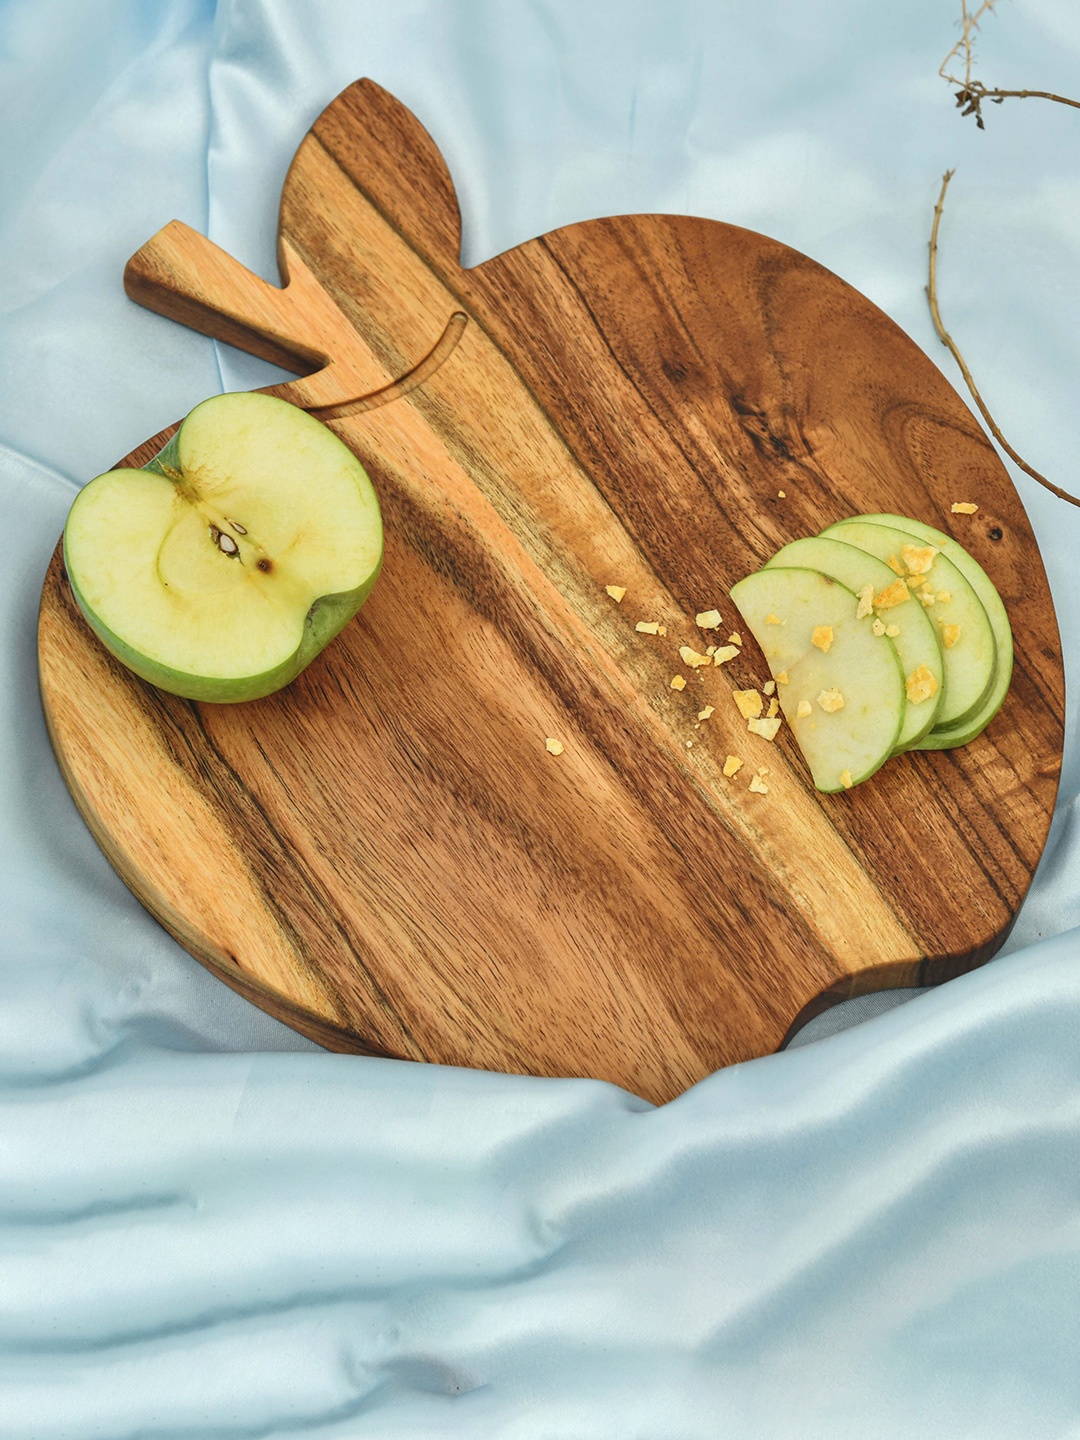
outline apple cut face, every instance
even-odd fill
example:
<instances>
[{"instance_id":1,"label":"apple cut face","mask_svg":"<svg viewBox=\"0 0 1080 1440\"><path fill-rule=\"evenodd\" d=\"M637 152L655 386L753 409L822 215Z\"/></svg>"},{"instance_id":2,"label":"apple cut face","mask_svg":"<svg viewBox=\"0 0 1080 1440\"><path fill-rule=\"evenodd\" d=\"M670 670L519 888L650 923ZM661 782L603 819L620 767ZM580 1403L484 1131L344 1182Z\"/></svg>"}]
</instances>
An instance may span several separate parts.
<instances>
[{"instance_id":1,"label":"apple cut face","mask_svg":"<svg viewBox=\"0 0 1080 1440\"><path fill-rule=\"evenodd\" d=\"M1000 709L1009 690L1012 676L1014 643L1010 624L1005 606L995 586L981 566L961 545L943 532L923 522L892 514L873 514L860 517L863 522L893 527L945 552L952 563L971 585L985 610L995 641L996 665L993 683L981 706L965 722L937 726L912 748L919 749L937 749L956 748L968 743L984 730Z\"/></svg>"},{"instance_id":2,"label":"apple cut face","mask_svg":"<svg viewBox=\"0 0 1080 1440\"><path fill-rule=\"evenodd\" d=\"M188 698L224 702L256 699L290 682L358 610L377 579L383 551L382 527L376 493L358 460L326 426L287 402L252 392L215 397L194 409L165 449L142 470L115 470L98 477L80 492L69 515L64 537L65 564L78 602L91 627L115 656L150 683Z\"/></svg>"},{"instance_id":3,"label":"apple cut face","mask_svg":"<svg viewBox=\"0 0 1080 1440\"><path fill-rule=\"evenodd\" d=\"M909 576L908 585L927 600L932 619L943 637L944 693L934 727L962 727L980 712L994 687L997 663L995 638L986 611L972 585L956 565L933 545L921 545L910 531L854 519L829 526L822 535L862 548L901 573L908 571L912 561L918 566L918 573Z\"/></svg>"},{"instance_id":4,"label":"apple cut face","mask_svg":"<svg viewBox=\"0 0 1080 1440\"><path fill-rule=\"evenodd\" d=\"M905 714L905 684L900 662L891 638L875 635L871 617L858 615L858 597L843 585L816 571L796 567L770 566L743 579L732 588L729 595L760 646L774 678L783 714L811 771L815 788L826 793L847 789L872 775L894 752Z\"/></svg>"}]
</instances>

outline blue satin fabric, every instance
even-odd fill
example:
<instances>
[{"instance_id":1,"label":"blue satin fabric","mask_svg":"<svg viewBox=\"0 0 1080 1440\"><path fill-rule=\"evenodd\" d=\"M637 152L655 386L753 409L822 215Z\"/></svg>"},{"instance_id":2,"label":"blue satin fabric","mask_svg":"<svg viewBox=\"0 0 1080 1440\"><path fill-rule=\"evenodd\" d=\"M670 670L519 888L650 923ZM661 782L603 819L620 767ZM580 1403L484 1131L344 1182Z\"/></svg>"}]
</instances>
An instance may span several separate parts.
<instances>
[{"instance_id":1,"label":"blue satin fabric","mask_svg":"<svg viewBox=\"0 0 1080 1440\"><path fill-rule=\"evenodd\" d=\"M364 73L396 92L438 137L459 187L469 263L560 223L617 211L682 210L745 224L791 243L838 271L891 313L956 378L932 334L922 293L928 224L942 170L958 165L942 234L941 303L1006 433L1039 468L1076 490L1080 178L1075 111L1030 100L988 108L986 133L959 119L935 69L956 36L952 4L603 0L437 0L202 3L198 0L0 0L0 617L0 1435L18 1440L288 1436L640 1440L1006 1440L1080 1436L1080 845L1076 832L1077 753L1071 726L1053 841L1004 960L871 1019L884 1002L860 1002L813 1023L786 1053L719 1073L661 1111L592 1081L550 1082L327 1055L240 1001L179 950L129 896L84 830L52 761L36 695L35 615L42 574L77 486L210 393L264 383L276 372L130 305L119 286L124 259L167 219L181 217L271 279L279 186L300 136L333 94ZM978 72L988 81L1080 94L1080 17L1068 0L1003 7L985 26ZM1079 516L1018 475L1054 587L1071 685L1080 659Z\"/></svg>"}]
</instances>

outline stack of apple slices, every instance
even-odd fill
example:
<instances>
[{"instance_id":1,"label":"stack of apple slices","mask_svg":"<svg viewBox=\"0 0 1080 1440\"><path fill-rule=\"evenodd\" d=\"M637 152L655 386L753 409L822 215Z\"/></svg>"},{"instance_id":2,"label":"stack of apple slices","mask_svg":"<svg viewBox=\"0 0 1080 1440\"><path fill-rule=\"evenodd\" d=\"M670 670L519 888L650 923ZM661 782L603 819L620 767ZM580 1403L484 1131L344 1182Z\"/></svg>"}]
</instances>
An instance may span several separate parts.
<instances>
[{"instance_id":1,"label":"stack of apple slices","mask_svg":"<svg viewBox=\"0 0 1080 1440\"><path fill-rule=\"evenodd\" d=\"M847 789L872 775L892 755L908 750L953 748L973 740L998 712L1010 685L1013 656L1012 634L1004 605L984 570L957 542L927 524L887 513L849 519L784 547L762 569L736 584L730 595L763 652L776 684L781 709L809 765L816 788L827 793Z\"/></svg>"}]
</instances>

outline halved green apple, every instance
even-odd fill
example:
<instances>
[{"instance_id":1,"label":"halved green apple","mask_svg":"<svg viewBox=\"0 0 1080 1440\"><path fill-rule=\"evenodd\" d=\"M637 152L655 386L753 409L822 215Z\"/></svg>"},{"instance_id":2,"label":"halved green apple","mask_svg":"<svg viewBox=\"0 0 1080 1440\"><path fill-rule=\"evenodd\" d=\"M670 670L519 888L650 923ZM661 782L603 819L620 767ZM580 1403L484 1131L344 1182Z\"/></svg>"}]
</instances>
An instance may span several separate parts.
<instances>
[{"instance_id":1,"label":"halved green apple","mask_svg":"<svg viewBox=\"0 0 1080 1440\"><path fill-rule=\"evenodd\" d=\"M987 613L971 584L949 558L939 553L936 546L915 540L910 532L857 519L834 524L821 533L826 537L837 539L861 548L906 574L916 565L919 573L909 575L917 592L933 597L928 609L942 636L945 685L935 726L961 726L977 714L991 692L996 672L996 644Z\"/></svg>"},{"instance_id":2,"label":"halved green apple","mask_svg":"<svg viewBox=\"0 0 1080 1440\"><path fill-rule=\"evenodd\" d=\"M234 702L264 697L292 681L358 611L377 580L384 550L379 503L365 470L349 449L324 424L287 402L255 392L216 396L193 409L168 445L144 469L118 469L99 476L81 490L70 511L64 533L64 560L75 597L89 624L110 652L143 679L174 694L201 701Z\"/></svg>"},{"instance_id":3,"label":"halved green apple","mask_svg":"<svg viewBox=\"0 0 1080 1440\"><path fill-rule=\"evenodd\" d=\"M808 764L817 790L830 792L848 789L871 775L893 754L905 711L905 678L892 640L874 635L871 616L858 617L858 597L843 585L812 569L770 566L743 579L731 589L730 596L760 646L775 680L782 711Z\"/></svg>"},{"instance_id":4,"label":"halved green apple","mask_svg":"<svg viewBox=\"0 0 1080 1440\"><path fill-rule=\"evenodd\" d=\"M960 543L926 523L892 514L875 514L859 517L866 522L886 526L908 533L923 543L940 548L972 586L984 608L994 635L996 650L996 670L991 688L978 710L961 724L942 725L939 719L934 729L912 748L923 749L955 748L967 743L981 733L1001 708L1010 686L1013 666L1013 638L1006 609L995 586L981 566Z\"/></svg>"},{"instance_id":5,"label":"halved green apple","mask_svg":"<svg viewBox=\"0 0 1080 1440\"><path fill-rule=\"evenodd\" d=\"M926 610L913 594L897 605L890 607L878 624L899 631L892 638L906 680L912 678L911 693L906 697L904 717L895 747L898 752L912 747L933 725L943 698L943 665L942 650ZM852 545L825 537L807 537L787 544L767 562L767 567L802 567L815 570L839 582L858 595L870 587L874 596L886 592L897 578L885 562Z\"/></svg>"}]
</instances>

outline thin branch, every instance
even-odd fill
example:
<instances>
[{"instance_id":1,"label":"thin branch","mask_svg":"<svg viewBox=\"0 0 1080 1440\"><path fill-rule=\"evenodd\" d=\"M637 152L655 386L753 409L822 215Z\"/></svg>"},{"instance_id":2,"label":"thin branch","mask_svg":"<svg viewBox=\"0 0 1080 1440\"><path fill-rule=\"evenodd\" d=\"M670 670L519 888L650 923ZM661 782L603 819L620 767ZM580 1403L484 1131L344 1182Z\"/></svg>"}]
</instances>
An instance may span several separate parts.
<instances>
[{"instance_id":1,"label":"thin branch","mask_svg":"<svg viewBox=\"0 0 1080 1440\"><path fill-rule=\"evenodd\" d=\"M938 304L936 276L939 228L948 185L955 171L949 169L943 176L941 188L934 212L929 251L929 281L926 291L935 330L939 338L956 360L969 390L993 437L1019 468L1059 498L1080 507L1080 500L1057 486L1027 463L1007 441L991 414L976 385L964 357L942 321Z\"/></svg>"}]
</instances>

